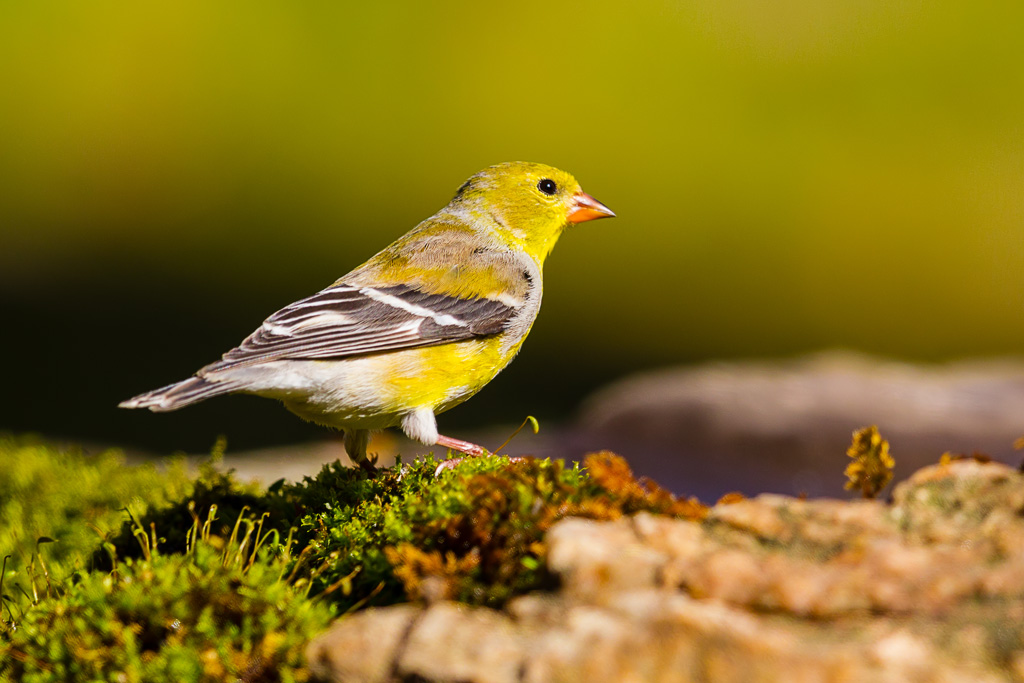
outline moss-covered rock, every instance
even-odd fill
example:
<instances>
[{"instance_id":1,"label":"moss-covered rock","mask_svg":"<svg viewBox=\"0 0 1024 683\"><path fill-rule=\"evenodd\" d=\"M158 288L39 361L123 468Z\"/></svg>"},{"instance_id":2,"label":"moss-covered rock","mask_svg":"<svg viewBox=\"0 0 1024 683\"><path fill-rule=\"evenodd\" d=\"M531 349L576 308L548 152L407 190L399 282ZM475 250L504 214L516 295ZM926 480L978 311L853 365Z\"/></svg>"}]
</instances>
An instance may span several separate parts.
<instances>
[{"instance_id":1,"label":"moss-covered rock","mask_svg":"<svg viewBox=\"0 0 1024 683\"><path fill-rule=\"evenodd\" d=\"M352 682L483 680L507 683L582 680L599 682L638 681L741 683L752 681L946 682L1020 682L1024 673L1024 474L1003 464L966 459L924 468L895 488L891 504L875 500L802 500L773 494L714 506L700 524L644 513L612 521L564 519L545 536L548 569L561 580L558 591L517 597L498 610L470 609L446 600L416 610L403 606L361 613L341 622L309 648L312 665L324 679ZM386 650L365 661L347 649L379 624L387 635ZM383 673L377 662L390 662Z\"/></svg>"},{"instance_id":2,"label":"moss-covered rock","mask_svg":"<svg viewBox=\"0 0 1024 683\"><path fill-rule=\"evenodd\" d=\"M686 519L702 519L708 510L694 500L679 500L651 482L635 479L623 460L606 452L587 457L583 468L557 461L492 457L467 459L441 472L433 458L380 470L374 476L334 463L296 485L280 482L267 489L243 483L207 463L193 479L179 462L162 471L152 467L126 467L116 452L93 456L40 443L9 440L0 443L0 498L1 552L17 554L4 570L0 584L0 678L36 681L77 679L164 680L302 680L307 674L299 653L336 613L406 601L430 602L447 597L478 605L501 606L513 597L556 585L547 567L546 531L566 516L608 521L642 511Z\"/></svg>"},{"instance_id":3,"label":"moss-covered rock","mask_svg":"<svg viewBox=\"0 0 1024 683\"><path fill-rule=\"evenodd\" d=\"M489 458L465 459L455 467L437 474L437 462L432 458L378 472L373 478L356 469L327 464L319 475L281 493L306 508L301 524L304 539L310 539L310 551L305 561L318 568L314 591L330 594L345 610L368 604L386 604L406 600L450 598L473 604L499 606L511 597L552 585L552 576L546 571L544 534L557 520L571 516L610 520L642 510L686 518L701 518L707 509L695 501L677 499L652 482L636 480L622 458L606 453L587 456L583 468L552 460Z\"/></svg>"}]
</instances>

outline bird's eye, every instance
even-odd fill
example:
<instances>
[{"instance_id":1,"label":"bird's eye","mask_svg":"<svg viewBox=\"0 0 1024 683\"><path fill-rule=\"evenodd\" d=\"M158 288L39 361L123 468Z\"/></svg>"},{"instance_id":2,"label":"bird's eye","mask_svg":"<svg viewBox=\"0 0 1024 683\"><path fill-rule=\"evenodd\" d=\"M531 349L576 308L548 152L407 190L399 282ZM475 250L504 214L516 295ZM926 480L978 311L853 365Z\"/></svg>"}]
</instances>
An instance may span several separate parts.
<instances>
[{"instance_id":1,"label":"bird's eye","mask_svg":"<svg viewBox=\"0 0 1024 683\"><path fill-rule=\"evenodd\" d=\"M555 182L549 179L545 178L545 179L540 180L537 187L542 192L548 195L554 195L557 191L557 187Z\"/></svg>"}]
</instances>

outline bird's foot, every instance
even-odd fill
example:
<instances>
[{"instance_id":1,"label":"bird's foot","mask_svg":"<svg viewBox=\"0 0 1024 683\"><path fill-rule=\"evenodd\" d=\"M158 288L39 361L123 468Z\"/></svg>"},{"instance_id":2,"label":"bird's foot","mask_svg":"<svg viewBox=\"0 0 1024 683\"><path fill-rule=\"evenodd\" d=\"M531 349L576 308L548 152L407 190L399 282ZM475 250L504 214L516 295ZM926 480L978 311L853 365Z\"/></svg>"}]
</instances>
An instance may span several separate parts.
<instances>
[{"instance_id":1,"label":"bird's foot","mask_svg":"<svg viewBox=\"0 0 1024 683\"><path fill-rule=\"evenodd\" d=\"M372 478L378 471L376 464L378 460L378 456L375 454L365 454L361 457L357 456L355 457L350 456L350 459L363 470Z\"/></svg>"},{"instance_id":2,"label":"bird's foot","mask_svg":"<svg viewBox=\"0 0 1024 683\"><path fill-rule=\"evenodd\" d=\"M481 446L468 442L441 435L438 436L437 444L447 448L464 454L469 457L477 457L492 454ZM461 457L446 459L440 463L435 471L435 476L446 470L454 468L466 458ZM509 457L510 462L522 462L527 459L520 457Z\"/></svg>"},{"instance_id":3,"label":"bird's foot","mask_svg":"<svg viewBox=\"0 0 1024 683\"><path fill-rule=\"evenodd\" d=\"M446 470L452 469L467 458L460 457L456 458L446 459L439 464L435 471L435 476L439 475ZM516 456L508 456L509 462L518 463L527 461L528 458Z\"/></svg>"},{"instance_id":4,"label":"bird's foot","mask_svg":"<svg viewBox=\"0 0 1024 683\"><path fill-rule=\"evenodd\" d=\"M488 454L487 450L477 444L449 437L443 435L439 435L436 444L464 454L470 457L478 457ZM440 463L435 471L435 477L445 470L452 469L464 459L463 457L446 459Z\"/></svg>"}]
</instances>

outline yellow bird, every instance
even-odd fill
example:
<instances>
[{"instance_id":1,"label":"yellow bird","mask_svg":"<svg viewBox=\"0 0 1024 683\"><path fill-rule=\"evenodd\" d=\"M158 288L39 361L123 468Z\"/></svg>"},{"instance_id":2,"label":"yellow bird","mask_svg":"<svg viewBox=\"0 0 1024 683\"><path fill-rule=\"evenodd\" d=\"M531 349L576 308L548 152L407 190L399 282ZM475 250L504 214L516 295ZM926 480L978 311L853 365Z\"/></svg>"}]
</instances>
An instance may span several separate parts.
<instances>
[{"instance_id":1,"label":"yellow bird","mask_svg":"<svg viewBox=\"0 0 1024 683\"><path fill-rule=\"evenodd\" d=\"M543 262L567 226L616 214L586 193L569 173L538 163L512 162L490 166L469 178L445 207L328 288L275 312L241 344L188 379L123 401L119 407L171 411L221 394L246 393L281 400L290 411L309 421L344 430L348 455L368 472L375 469L366 452L370 431L399 426L409 437L426 445L438 445L473 456L487 452L477 445L438 434L435 416L467 400L494 378L516 355L536 319L541 303Z\"/></svg>"}]
</instances>

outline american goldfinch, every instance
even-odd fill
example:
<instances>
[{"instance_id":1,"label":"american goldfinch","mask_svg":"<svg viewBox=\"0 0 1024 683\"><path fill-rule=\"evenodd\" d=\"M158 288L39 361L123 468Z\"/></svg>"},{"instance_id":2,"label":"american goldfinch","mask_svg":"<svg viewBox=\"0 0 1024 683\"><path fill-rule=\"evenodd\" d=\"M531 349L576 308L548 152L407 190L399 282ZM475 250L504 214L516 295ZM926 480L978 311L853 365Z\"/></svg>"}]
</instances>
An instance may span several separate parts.
<instances>
[{"instance_id":1,"label":"american goldfinch","mask_svg":"<svg viewBox=\"0 0 1024 683\"><path fill-rule=\"evenodd\" d=\"M616 215L584 191L570 174L539 163L509 162L487 168L469 178L445 207L328 288L277 311L235 348L188 379L123 401L119 407L171 411L221 394L246 393L281 400L290 411L307 420L345 431L345 447L352 460L371 472L374 468L366 452L370 431L399 426L410 439L476 456L487 452L480 446L438 434L435 416L467 400L494 378L516 355L536 319L541 303L543 262L564 230L572 224Z\"/></svg>"}]
</instances>

